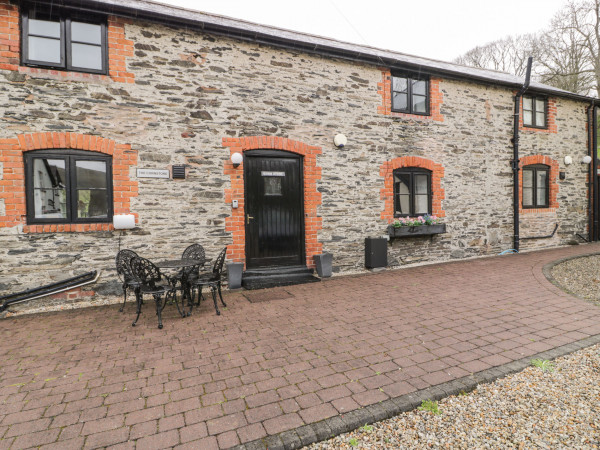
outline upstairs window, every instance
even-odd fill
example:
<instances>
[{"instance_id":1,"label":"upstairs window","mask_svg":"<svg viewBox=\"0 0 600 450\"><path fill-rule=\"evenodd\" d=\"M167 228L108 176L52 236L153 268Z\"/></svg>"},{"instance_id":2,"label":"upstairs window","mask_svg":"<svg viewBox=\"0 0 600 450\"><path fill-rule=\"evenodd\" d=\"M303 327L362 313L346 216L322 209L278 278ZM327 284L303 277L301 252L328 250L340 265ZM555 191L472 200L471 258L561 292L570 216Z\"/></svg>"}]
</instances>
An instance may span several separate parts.
<instances>
[{"instance_id":1,"label":"upstairs window","mask_svg":"<svg viewBox=\"0 0 600 450\"><path fill-rule=\"evenodd\" d=\"M66 223L88 223L111 222L113 213L112 188L112 157L99 153L74 150L42 150L25 152L25 161L27 218L28 224L47 223L55 224Z\"/></svg>"},{"instance_id":2,"label":"upstairs window","mask_svg":"<svg viewBox=\"0 0 600 450\"><path fill-rule=\"evenodd\" d=\"M23 65L81 72L103 74L107 74L107 51L106 20L89 15L79 16L74 13L64 12L47 12L40 6L26 9L22 12L22 61Z\"/></svg>"},{"instance_id":3,"label":"upstairs window","mask_svg":"<svg viewBox=\"0 0 600 450\"><path fill-rule=\"evenodd\" d=\"M431 214L431 171L419 168L403 168L394 170L394 216L397 217L417 216L427 214Z\"/></svg>"},{"instance_id":4,"label":"upstairs window","mask_svg":"<svg viewBox=\"0 0 600 450\"><path fill-rule=\"evenodd\" d=\"M398 74L392 75L392 111L412 114L425 115L430 115L430 110L429 82L428 78L418 77L410 75Z\"/></svg>"},{"instance_id":5,"label":"upstairs window","mask_svg":"<svg viewBox=\"0 0 600 450\"><path fill-rule=\"evenodd\" d=\"M532 96L523 96L523 125L527 127L538 128L546 128L546 113L547 109L546 106L547 102L545 98Z\"/></svg>"},{"instance_id":6,"label":"upstairs window","mask_svg":"<svg viewBox=\"0 0 600 450\"><path fill-rule=\"evenodd\" d=\"M549 205L549 166L541 164L524 166L523 170L522 203L524 208L547 208Z\"/></svg>"}]
</instances>

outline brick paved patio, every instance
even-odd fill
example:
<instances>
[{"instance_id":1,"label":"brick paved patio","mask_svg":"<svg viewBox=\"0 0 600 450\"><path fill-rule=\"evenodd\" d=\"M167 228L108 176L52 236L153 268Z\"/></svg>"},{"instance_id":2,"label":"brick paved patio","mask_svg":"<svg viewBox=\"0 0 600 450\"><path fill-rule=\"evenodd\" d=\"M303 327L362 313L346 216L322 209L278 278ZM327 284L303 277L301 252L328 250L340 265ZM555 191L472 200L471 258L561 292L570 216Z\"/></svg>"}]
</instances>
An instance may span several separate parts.
<instances>
[{"instance_id":1,"label":"brick paved patio","mask_svg":"<svg viewBox=\"0 0 600 450\"><path fill-rule=\"evenodd\" d=\"M158 331L151 304L146 304L138 328L130 327L135 312L132 302L121 315L116 305L0 320L0 449L40 446L47 448L109 447L150 449L177 446L206 449L226 448L272 435L505 364L557 347L600 334L600 308L564 293L547 281L542 273L543 264L575 254L600 252L600 245L592 244L547 251L412 268L364 276L335 278L322 283L279 288L281 298L252 304L240 292L227 295L228 307L219 318L207 302L188 319L177 318L174 309L165 310L165 328Z\"/></svg>"}]
</instances>

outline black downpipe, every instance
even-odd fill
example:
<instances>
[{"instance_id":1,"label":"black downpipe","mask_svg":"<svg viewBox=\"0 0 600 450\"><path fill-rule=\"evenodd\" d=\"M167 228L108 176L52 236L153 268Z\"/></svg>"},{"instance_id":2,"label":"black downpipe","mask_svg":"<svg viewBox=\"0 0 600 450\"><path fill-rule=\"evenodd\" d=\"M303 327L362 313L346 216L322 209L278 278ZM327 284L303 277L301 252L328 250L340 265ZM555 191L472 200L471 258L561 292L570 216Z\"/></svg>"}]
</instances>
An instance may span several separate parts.
<instances>
[{"instance_id":1,"label":"black downpipe","mask_svg":"<svg viewBox=\"0 0 600 450\"><path fill-rule=\"evenodd\" d=\"M514 120L513 139L513 158L511 162L512 166L514 182L513 191L513 216L514 222L513 226L514 232L513 247L517 252L519 249L519 244L520 240L519 235L519 172L519 131L520 105L521 97L529 87L533 57L532 59L531 55L528 59L525 83L515 96Z\"/></svg>"},{"instance_id":2,"label":"black downpipe","mask_svg":"<svg viewBox=\"0 0 600 450\"><path fill-rule=\"evenodd\" d=\"M593 241L594 231L593 225L594 223L594 200L595 192L594 185L593 162L594 158L593 149L594 144L593 133L593 116L594 102L592 101L587 111L588 133L588 155L592 158L592 162L588 167L588 181L587 185L588 189L587 193L588 195L588 242Z\"/></svg>"},{"instance_id":3,"label":"black downpipe","mask_svg":"<svg viewBox=\"0 0 600 450\"><path fill-rule=\"evenodd\" d=\"M591 214L593 217L592 227L590 237L591 242L599 240L599 219L600 197L598 194L598 170L597 147L597 107L594 101L592 105L593 109L592 116L592 123L591 125L593 129L592 136L591 154L592 160L592 175L593 197L592 201L593 207Z\"/></svg>"},{"instance_id":4,"label":"black downpipe","mask_svg":"<svg viewBox=\"0 0 600 450\"><path fill-rule=\"evenodd\" d=\"M547 235L540 236L536 236L526 237L521 238L521 240L525 240L542 239L552 238L555 234L558 228L559 224L557 223L556 223L552 233Z\"/></svg>"}]
</instances>

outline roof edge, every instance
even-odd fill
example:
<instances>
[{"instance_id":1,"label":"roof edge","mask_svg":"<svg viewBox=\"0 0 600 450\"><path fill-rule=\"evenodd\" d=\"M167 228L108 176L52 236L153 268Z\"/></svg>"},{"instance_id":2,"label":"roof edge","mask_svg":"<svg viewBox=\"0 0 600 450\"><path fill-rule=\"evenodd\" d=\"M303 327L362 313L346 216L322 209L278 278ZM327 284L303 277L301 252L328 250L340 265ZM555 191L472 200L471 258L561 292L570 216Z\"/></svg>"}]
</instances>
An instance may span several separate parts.
<instances>
[{"instance_id":1,"label":"roof edge","mask_svg":"<svg viewBox=\"0 0 600 450\"><path fill-rule=\"evenodd\" d=\"M510 74L486 69L463 66L456 64L338 40L247 21L188 9L147 0L62 0L60 4L73 8L106 13L135 19L157 21L172 25L184 24L212 34L315 54L394 69L410 69L446 77L514 88L521 88L525 80ZM589 102L600 102L597 98L570 92L539 83L532 82L528 90L535 92ZM51 0L32 0L36 3L51 3Z\"/></svg>"}]
</instances>

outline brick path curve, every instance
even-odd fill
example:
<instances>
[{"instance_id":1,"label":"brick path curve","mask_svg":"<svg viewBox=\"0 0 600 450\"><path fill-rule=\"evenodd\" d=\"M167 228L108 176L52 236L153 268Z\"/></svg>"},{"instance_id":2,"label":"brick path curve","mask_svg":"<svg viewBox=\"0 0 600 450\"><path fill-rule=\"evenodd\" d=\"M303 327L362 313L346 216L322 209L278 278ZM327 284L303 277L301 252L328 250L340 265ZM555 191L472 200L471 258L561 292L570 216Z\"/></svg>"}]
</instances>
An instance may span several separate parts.
<instances>
[{"instance_id":1,"label":"brick path curve","mask_svg":"<svg viewBox=\"0 0 600 450\"><path fill-rule=\"evenodd\" d=\"M0 321L0 448L84 448L105 447L150 449L182 446L193 448L226 448L247 442L258 448L256 440L322 421L328 418L350 416L356 409L403 396L521 360L545 351L600 335L600 308L560 291L542 276L542 265L567 256L600 252L599 243L559 249L417 267L364 276L340 277L320 283L267 290L263 295L273 300L250 303L242 293L228 294L228 307L219 318L207 302L188 319L177 318L174 309L165 310L165 328L158 331L151 304L146 304L138 327L130 327L135 312L132 302L121 315L117 305L19 317Z\"/></svg>"}]
</instances>

